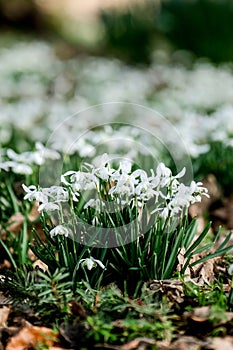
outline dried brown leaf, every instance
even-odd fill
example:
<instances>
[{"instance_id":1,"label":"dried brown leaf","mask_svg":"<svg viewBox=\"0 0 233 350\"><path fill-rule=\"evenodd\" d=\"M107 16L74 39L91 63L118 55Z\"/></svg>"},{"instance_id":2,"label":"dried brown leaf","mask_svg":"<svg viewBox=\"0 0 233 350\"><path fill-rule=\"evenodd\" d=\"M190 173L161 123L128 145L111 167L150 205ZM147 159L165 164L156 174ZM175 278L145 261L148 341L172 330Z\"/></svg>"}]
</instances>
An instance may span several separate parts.
<instances>
[{"instance_id":1,"label":"dried brown leaf","mask_svg":"<svg viewBox=\"0 0 233 350\"><path fill-rule=\"evenodd\" d=\"M32 222L38 219L40 215L39 210L38 212L39 205L36 201L33 205L33 206L30 213L29 214L28 219Z\"/></svg>"},{"instance_id":2,"label":"dried brown leaf","mask_svg":"<svg viewBox=\"0 0 233 350\"><path fill-rule=\"evenodd\" d=\"M169 350L199 350L204 349L204 342L200 340L197 338L190 336L181 336L180 338L170 345Z\"/></svg>"},{"instance_id":3,"label":"dried brown leaf","mask_svg":"<svg viewBox=\"0 0 233 350\"><path fill-rule=\"evenodd\" d=\"M124 345L123 344L120 348L119 346L119 350L146 350L148 347L149 346L156 344L156 341L154 339L148 338L137 338Z\"/></svg>"},{"instance_id":4,"label":"dried brown leaf","mask_svg":"<svg viewBox=\"0 0 233 350\"><path fill-rule=\"evenodd\" d=\"M48 268L48 266L43 262L39 259L38 259L33 263L33 267L36 268L38 268L44 271L45 272Z\"/></svg>"},{"instance_id":5,"label":"dried brown leaf","mask_svg":"<svg viewBox=\"0 0 233 350\"><path fill-rule=\"evenodd\" d=\"M215 279L214 267L216 262L219 258L220 257L216 257L216 258L211 259L199 264L195 265L193 268L194 280L196 284L201 285L213 283Z\"/></svg>"},{"instance_id":6,"label":"dried brown leaf","mask_svg":"<svg viewBox=\"0 0 233 350\"><path fill-rule=\"evenodd\" d=\"M181 303L185 300L183 298L184 296L183 283L179 280L152 280L150 284L150 289L153 290L162 292L164 294L165 292L168 298L171 302Z\"/></svg>"},{"instance_id":7,"label":"dried brown leaf","mask_svg":"<svg viewBox=\"0 0 233 350\"><path fill-rule=\"evenodd\" d=\"M6 349L7 350L24 350L30 347L34 347L38 345L39 344L43 344L48 346L51 347L57 344L58 342L58 334L56 333L51 329L45 327L41 327L33 326L31 327L26 327L20 330L16 335L11 338L7 344Z\"/></svg>"},{"instance_id":8,"label":"dried brown leaf","mask_svg":"<svg viewBox=\"0 0 233 350\"><path fill-rule=\"evenodd\" d=\"M10 261L6 259L5 260L4 258L3 263L0 264L0 270L3 269L10 269L11 267L12 266Z\"/></svg>"},{"instance_id":9,"label":"dried brown leaf","mask_svg":"<svg viewBox=\"0 0 233 350\"><path fill-rule=\"evenodd\" d=\"M208 320L209 319L210 311L210 306L206 306L202 307L198 307L193 310L190 314L190 317L193 321L198 322L204 322Z\"/></svg>"},{"instance_id":10,"label":"dried brown leaf","mask_svg":"<svg viewBox=\"0 0 233 350\"><path fill-rule=\"evenodd\" d=\"M212 339L211 342L211 349L216 350L232 350L233 348L233 338L232 336L228 336L223 338L217 337Z\"/></svg>"},{"instance_id":11,"label":"dried brown leaf","mask_svg":"<svg viewBox=\"0 0 233 350\"><path fill-rule=\"evenodd\" d=\"M0 327L6 327L6 323L8 319L9 315L11 311L11 308L4 305L1 309L0 307Z\"/></svg>"},{"instance_id":12,"label":"dried brown leaf","mask_svg":"<svg viewBox=\"0 0 233 350\"><path fill-rule=\"evenodd\" d=\"M8 220L7 229L7 230L16 235L17 235L20 230L22 229L23 223L25 218L23 214L19 212L18 212L11 216L12 217Z\"/></svg>"}]
</instances>

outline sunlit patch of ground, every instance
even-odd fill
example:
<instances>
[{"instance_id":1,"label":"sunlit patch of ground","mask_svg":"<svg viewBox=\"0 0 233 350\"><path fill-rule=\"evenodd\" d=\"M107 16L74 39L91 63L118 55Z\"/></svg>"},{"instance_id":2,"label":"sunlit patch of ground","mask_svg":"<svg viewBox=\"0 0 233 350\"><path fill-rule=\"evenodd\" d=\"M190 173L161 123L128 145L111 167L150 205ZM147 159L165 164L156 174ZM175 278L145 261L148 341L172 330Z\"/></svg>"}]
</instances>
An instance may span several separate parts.
<instances>
[{"instance_id":1,"label":"sunlit patch of ground","mask_svg":"<svg viewBox=\"0 0 233 350\"><path fill-rule=\"evenodd\" d=\"M101 9L114 8L122 8L131 6L135 3L145 3L145 0L92 0L84 1L62 0L58 0L54 1L54 0L47 1L41 0L37 0L36 2L50 12L58 12L66 15L70 17L83 20L83 19L88 20L95 18L98 13Z\"/></svg>"}]
</instances>

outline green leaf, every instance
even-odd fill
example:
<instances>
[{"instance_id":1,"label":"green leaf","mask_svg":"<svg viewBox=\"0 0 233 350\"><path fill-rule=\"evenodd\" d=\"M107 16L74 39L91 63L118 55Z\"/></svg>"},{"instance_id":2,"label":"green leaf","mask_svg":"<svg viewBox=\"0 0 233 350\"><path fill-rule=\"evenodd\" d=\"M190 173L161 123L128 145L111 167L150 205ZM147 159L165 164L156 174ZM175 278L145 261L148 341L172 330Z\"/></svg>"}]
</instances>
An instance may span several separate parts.
<instances>
[{"instance_id":1,"label":"green leaf","mask_svg":"<svg viewBox=\"0 0 233 350\"><path fill-rule=\"evenodd\" d=\"M224 240L220 245L218 248L218 250L221 250L229 241L232 235L232 232L230 231Z\"/></svg>"},{"instance_id":2,"label":"green leaf","mask_svg":"<svg viewBox=\"0 0 233 350\"><path fill-rule=\"evenodd\" d=\"M200 259L192 263L191 266L194 266L198 264L208 260L224 254L230 250L233 249L233 245L232 245L230 246L229 246L223 249L219 250L214 253L207 255L207 256Z\"/></svg>"},{"instance_id":3,"label":"green leaf","mask_svg":"<svg viewBox=\"0 0 233 350\"><path fill-rule=\"evenodd\" d=\"M181 244L184 233L184 228L182 227L179 232L178 236L175 239L175 243L173 247L169 258L167 263L166 268L162 276L162 279L165 279L170 277L175 264L176 264L177 258Z\"/></svg>"},{"instance_id":4,"label":"green leaf","mask_svg":"<svg viewBox=\"0 0 233 350\"><path fill-rule=\"evenodd\" d=\"M197 229L197 221L195 217L191 222L187 229L187 231L185 232L183 245L185 249L187 249L193 240L195 236Z\"/></svg>"},{"instance_id":5,"label":"green leaf","mask_svg":"<svg viewBox=\"0 0 233 350\"><path fill-rule=\"evenodd\" d=\"M189 248L184 255L185 258L189 257L193 254L192 253L196 247L200 244L208 233L211 226L211 222L210 221L203 231L195 241Z\"/></svg>"}]
</instances>

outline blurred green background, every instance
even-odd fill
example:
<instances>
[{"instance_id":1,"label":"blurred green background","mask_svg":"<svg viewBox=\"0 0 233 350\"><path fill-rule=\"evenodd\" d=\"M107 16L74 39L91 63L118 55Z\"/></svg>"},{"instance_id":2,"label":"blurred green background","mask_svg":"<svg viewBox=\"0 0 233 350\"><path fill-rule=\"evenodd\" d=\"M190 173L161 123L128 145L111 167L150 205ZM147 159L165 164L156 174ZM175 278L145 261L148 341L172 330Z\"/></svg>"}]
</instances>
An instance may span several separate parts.
<instances>
[{"instance_id":1,"label":"blurred green background","mask_svg":"<svg viewBox=\"0 0 233 350\"><path fill-rule=\"evenodd\" d=\"M63 117L80 108L112 100L123 100L145 104L158 111L177 125L177 129L183 131L183 137L190 144L197 142L197 147L209 144L208 152L195 152L192 159L195 176L201 179L209 173L213 173L222 185L225 193L233 192L233 176L230 170L233 166L232 129L228 117L232 119L232 103L233 19L233 0L89 0L85 2L69 0L0 0L0 36L2 88L0 98L2 105L0 130L6 128L12 115L11 124L15 126L15 114L23 115L19 129L22 135L31 135L24 126L23 117L27 121L35 119L38 125L45 123L48 128L49 115L57 122L59 114ZM45 46L37 45L29 63L22 64L27 45L13 49L14 60L7 55L6 48L12 49L10 45L30 42L31 38L35 42L46 42ZM4 136L11 147L18 147L13 128L12 137ZM41 51L41 66L35 63ZM48 49L47 44L55 50L55 57ZM211 123L216 123L216 127L211 129ZM30 56L30 44L26 55ZM1 141L4 146L3 134L2 130ZM33 67L39 70L37 75ZM186 123L186 119L190 119L190 124ZM45 108L46 100L49 111ZM222 124L220 118L225 118ZM98 57L104 60L98 61Z\"/></svg>"},{"instance_id":2,"label":"blurred green background","mask_svg":"<svg viewBox=\"0 0 233 350\"><path fill-rule=\"evenodd\" d=\"M14 31L26 34L43 36L47 38L60 39L79 50L91 52L96 54L116 56L131 63L150 63L154 49L162 48L172 52L178 49L191 51L196 57L207 57L214 62L224 62L233 60L233 0L188 0L104 1L90 0L86 2L65 1L21 0L0 0L0 18L1 32L8 33Z\"/></svg>"}]
</instances>

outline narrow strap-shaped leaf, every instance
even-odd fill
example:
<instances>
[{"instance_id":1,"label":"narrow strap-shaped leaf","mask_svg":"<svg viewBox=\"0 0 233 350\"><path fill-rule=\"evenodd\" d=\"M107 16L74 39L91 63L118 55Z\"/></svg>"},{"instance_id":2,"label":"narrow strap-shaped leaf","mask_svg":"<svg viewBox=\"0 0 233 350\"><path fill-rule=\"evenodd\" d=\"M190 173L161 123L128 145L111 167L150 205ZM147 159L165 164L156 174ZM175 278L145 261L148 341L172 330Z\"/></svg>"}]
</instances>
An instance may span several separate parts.
<instances>
[{"instance_id":1,"label":"narrow strap-shaped leaf","mask_svg":"<svg viewBox=\"0 0 233 350\"><path fill-rule=\"evenodd\" d=\"M231 238L232 232L230 231L224 240L221 244L218 249L219 250L223 249L225 245L229 242L230 238Z\"/></svg>"},{"instance_id":2,"label":"narrow strap-shaped leaf","mask_svg":"<svg viewBox=\"0 0 233 350\"><path fill-rule=\"evenodd\" d=\"M3 247L7 253L12 264L17 271L17 265L10 251L1 238L0 237L0 241Z\"/></svg>"},{"instance_id":3,"label":"narrow strap-shaped leaf","mask_svg":"<svg viewBox=\"0 0 233 350\"><path fill-rule=\"evenodd\" d=\"M208 223L210 224L208 224L200 235L190 247L186 252L184 255L185 258L191 255L193 251L202 241L209 231L211 224L211 222Z\"/></svg>"},{"instance_id":4,"label":"narrow strap-shaped leaf","mask_svg":"<svg viewBox=\"0 0 233 350\"><path fill-rule=\"evenodd\" d=\"M191 266L194 266L200 263L204 262L208 260L224 254L230 250L231 249L233 249L233 245L232 245L230 246L229 246L223 249L217 251L217 252L207 255L207 256L200 259L192 263Z\"/></svg>"},{"instance_id":5,"label":"narrow strap-shaped leaf","mask_svg":"<svg viewBox=\"0 0 233 350\"><path fill-rule=\"evenodd\" d=\"M209 250L212 246L213 248L213 243L209 243L197 249L192 252L192 255L194 255L202 253L204 251L208 251L208 248Z\"/></svg>"},{"instance_id":6,"label":"narrow strap-shaped leaf","mask_svg":"<svg viewBox=\"0 0 233 350\"><path fill-rule=\"evenodd\" d=\"M187 230L185 234L184 239L183 245L185 249L187 249L193 240L194 237L197 229L197 221L195 217L191 222L190 224L187 228Z\"/></svg>"},{"instance_id":7,"label":"narrow strap-shaped leaf","mask_svg":"<svg viewBox=\"0 0 233 350\"><path fill-rule=\"evenodd\" d=\"M181 228L177 237L175 241L175 243L168 261L167 264L167 265L162 278L165 279L165 278L169 278L170 275L175 263L177 259L177 257L180 247L182 239L182 237L184 233L184 229L182 228Z\"/></svg>"}]
</instances>

